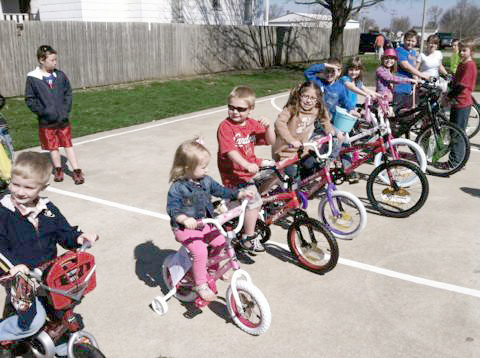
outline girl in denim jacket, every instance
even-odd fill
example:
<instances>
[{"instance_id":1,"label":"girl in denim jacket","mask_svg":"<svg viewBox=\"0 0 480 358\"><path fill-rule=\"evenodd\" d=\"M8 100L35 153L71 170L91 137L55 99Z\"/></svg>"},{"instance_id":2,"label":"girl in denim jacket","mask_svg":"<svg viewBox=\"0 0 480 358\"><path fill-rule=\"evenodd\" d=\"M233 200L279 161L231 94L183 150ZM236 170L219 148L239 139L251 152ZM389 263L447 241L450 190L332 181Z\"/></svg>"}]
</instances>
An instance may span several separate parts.
<instances>
[{"instance_id":1,"label":"girl in denim jacket","mask_svg":"<svg viewBox=\"0 0 480 358\"><path fill-rule=\"evenodd\" d=\"M192 271L195 284L195 290L201 298L207 301L213 301L216 296L207 285L207 272L206 267L208 255L208 246L212 247L211 255L218 253L225 242L225 238L213 226L207 225L197 229L197 221L202 218L214 216L214 209L211 200L211 195L227 199L240 199L252 197L252 193L224 187L207 175L210 158L210 152L197 140L190 140L181 144L176 151L172 168L170 172L170 178L171 186L168 193L167 206L167 212L171 219L171 224L176 240L186 247L192 255Z\"/></svg>"}]
</instances>

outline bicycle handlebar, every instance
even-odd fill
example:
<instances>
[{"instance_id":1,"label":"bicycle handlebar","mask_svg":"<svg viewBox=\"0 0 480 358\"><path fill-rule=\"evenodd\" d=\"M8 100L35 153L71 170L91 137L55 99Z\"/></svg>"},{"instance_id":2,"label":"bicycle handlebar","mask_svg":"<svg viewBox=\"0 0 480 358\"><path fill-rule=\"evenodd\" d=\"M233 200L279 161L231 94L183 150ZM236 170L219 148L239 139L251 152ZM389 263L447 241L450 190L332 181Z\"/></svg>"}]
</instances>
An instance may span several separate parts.
<instances>
[{"instance_id":1,"label":"bicycle handlebar","mask_svg":"<svg viewBox=\"0 0 480 358\"><path fill-rule=\"evenodd\" d=\"M246 207L249 201L250 200L243 200L241 205L234 208L220 215L215 218L205 218L197 220L197 227L201 227L210 224L214 225L218 229L222 235L227 236L226 230L221 226L227 222L234 218L239 217L238 224L233 231L237 234L242 229L243 225Z\"/></svg>"},{"instance_id":2,"label":"bicycle handlebar","mask_svg":"<svg viewBox=\"0 0 480 358\"><path fill-rule=\"evenodd\" d=\"M329 157L331 155L332 151L333 142L333 138L331 134L329 134L329 135L310 142L303 143L303 144L300 150L302 150L305 148L310 148L314 150L316 156L321 159L325 159ZM328 148L327 153L323 154L319 153L318 147L327 142L328 142Z\"/></svg>"}]
</instances>

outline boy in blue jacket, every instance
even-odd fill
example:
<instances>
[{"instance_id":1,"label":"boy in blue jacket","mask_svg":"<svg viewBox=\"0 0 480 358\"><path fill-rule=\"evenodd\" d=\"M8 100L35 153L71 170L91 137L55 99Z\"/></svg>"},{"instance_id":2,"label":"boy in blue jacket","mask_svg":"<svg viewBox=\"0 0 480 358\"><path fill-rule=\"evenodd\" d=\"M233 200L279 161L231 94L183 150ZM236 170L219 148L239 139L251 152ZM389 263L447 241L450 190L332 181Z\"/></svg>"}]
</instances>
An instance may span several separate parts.
<instances>
[{"instance_id":1,"label":"boy in blue jacket","mask_svg":"<svg viewBox=\"0 0 480 358\"><path fill-rule=\"evenodd\" d=\"M57 53L53 48L47 45L41 45L37 51L37 57L40 65L34 70L28 73L27 77L25 94L27 106L38 116L39 126L39 137L42 149L50 152L51 159L54 166L54 179L57 183L63 181L64 176L59 148L63 146L68 159L73 169L73 177L75 184L84 184L84 177L82 172L78 165L77 159L72 145L71 136L71 128L68 117L72 104L72 92L69 81L64 73L56 69L57 63Z\"/></svg>"},{"instance_id":2,"label":"boy in blue jacket","mask_svg":"<svg viewBox=\"0 0 480 358\"><path fill-rule=\"evenodd\" d=\"M75 227L70 226L57 207L46 198L39 196L40 192L45 189L48 184L52 169L49 159L40 153L34 152L24 152L18 155L12 170L12 178L9 186L10 194L5 195L0 201L0 253L14 265L8 273L13 276L19 272L27 273L44 262L54 259L57 255L57 243L68 250L79 247L87 240L93 244L99 237L95 234L84 234ZM17 340L28 337L37 332L44 324L46 315L45 310L40 301L36 298L28 310L9 317L0 322L0 340Z\"/></svg>"}]
</instances>

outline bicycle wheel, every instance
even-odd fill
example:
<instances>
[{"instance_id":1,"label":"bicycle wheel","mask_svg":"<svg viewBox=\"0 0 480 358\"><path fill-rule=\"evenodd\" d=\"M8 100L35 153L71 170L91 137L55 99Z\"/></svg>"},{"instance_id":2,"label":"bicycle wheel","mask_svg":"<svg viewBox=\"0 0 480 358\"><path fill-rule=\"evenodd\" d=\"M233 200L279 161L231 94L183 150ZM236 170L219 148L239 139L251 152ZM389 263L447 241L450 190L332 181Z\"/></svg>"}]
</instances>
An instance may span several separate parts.
<instances>
[{"instance_id":1,"label":"bicycle wheel","mask_svg":"<svg viewBox=\"0 0 480 358\"><path fill-rule=\"evenodd\" d=\"M419 210L424 204L428 196L429 188L428 182L425 174L414 164L401 160L396 160L382 164L374 169L367 182L367 196L374 208L383 214L387 216L400 218L409 216ZM390 179L387 185L379 176L382 174ZM414 183L409 186L402 186L401 183Z\"/></svg>"},{"instance_id":2,"label":"bicycle wheel","mask_svg":"<svg viewBox=\"0 0 480 358\"><path fill-rule=\"evenodd\" d=\"M474 103L471 107L471 108L465 131L466 134L469 139L474 137L480 130L480 107L475 101ZM445 111L445 114L446 118L450 118L450 109L449 109Z\"/></svg>"},{"instance_id":3,"label":"bicycle wheel","mask_svg":"<svg viewBox=\"0 0 480 358\"><path fill-rule=\"evenodd\" d=\"M101 351L97 348L90 344L86 343L74 343L73 346L73 350L74 358L105 358L105 357Z\"/></svg>"},{"instance_id":4,"label":"bicycle wheel","mask_svg":"<svg viewBox=\"0 0 480 358\"><path fill-rule=\"evenodd\" d=\"M332 192L332 200L329 202L327 195L323 195L318 206L318 214L319 218L330 230L335 237L341 239L352 239L357 236L365 227L367 223L367 215L365 207L357 197L349 192L339 191L336 190Z\"/></svg>"},{"instance_id":5,"label":"bicycle wheel","mask_svg":"<svg viewBox=\"0 0 480 358\"><path fill-rule=\"evenodd\" d=\"M197 297L197 293L193 289L194 285L192 276L191 275L191 271L189 271L176 286L177 291L175 295L180 301L185 302L193 302ZM172 258L175 254L169 254L166 258L162 267L162 278L169 291L173 288L172 280L168 268L168 263Z\"/></svg>"},{"instance_id":6,"label":"bicycle wheel","mask_svg":"<svg viewBox=\"0 0 480 358\"><path fill-rule=\"evenodd\" d=\"M301 266L313 272L320 274L324 274L333 269L337 263L339 255L338 245L332 233L328 230L326 226L319 221L312 218L301 218L294 221L288 230L287 237L290 250L292 254L298 261Z\"/></svg>"},{"instance_id":7,"label":"bicycle wheel","mask_svg":"<svg viewBox=\"0 0 480 358\"><path fill-rule=\"evenodd\" d=\"M427 167L427 163L426 156L422 148L418 144L411 140L403 138L393 138L391 142L400 159L408 161L420 167L422 172L426 172ZM374 163L377 168L384 160L384 153L377 153L374 159ZM387 184L389 179L382 172L379 177ZM393 156L389 150L388 155L389 159L393 160ZM414 183L403 183L407 186Z\"/></svg>"},{"instance_id":8,"label":"bicycle wheel","mask_svg":"<svg viewBox=\"0 0 480 358\"><path fill-rule=\"evenodd\" d=\"M267 242L270 239L271 235L271 230L269 226L265 224L264 220L258 219L257 219L255 227L255 231L258 237L259 234L260 236L260 242L263 244Z\"/></svg>"},{"instance_id":9,"label":"bicycle wheel","mask_svg":"<svg viewBox=\"0 0 480 358\"><path fill-rule=\"evenodd\" d=\"M425 152L427 160L427 173L439 176L449 176L459 171L466 163L470 155L470 143L464 131L454 124L450 123L440 122L437 131L434 126L429 126L420 133L416 139L416 141Z\"/></svg>"},{"instance_id":10,"label":"bicycle wheel","mask_svg":"<svg viewBox=\"0 0 480 358\"><path fill-rule=\"evenodd\" d=\"M233 295L232 285L230 285L227 291L226 296L227 309L234 323L242 330L252 335L259 335L264 333L269 329L271 322L271 314L270 307L267 300L261 291L251 283L244 280L236 280L236 287L242 307L243 313L240 312Z\"/></svg>"}]
</instances>

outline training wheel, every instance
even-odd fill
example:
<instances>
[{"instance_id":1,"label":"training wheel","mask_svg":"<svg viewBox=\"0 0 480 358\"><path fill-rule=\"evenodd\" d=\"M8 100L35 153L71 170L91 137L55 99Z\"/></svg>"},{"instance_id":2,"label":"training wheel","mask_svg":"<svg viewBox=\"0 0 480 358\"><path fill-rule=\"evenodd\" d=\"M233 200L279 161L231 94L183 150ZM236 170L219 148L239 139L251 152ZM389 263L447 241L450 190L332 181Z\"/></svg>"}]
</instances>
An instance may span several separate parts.
<instances>
[{"instance_id":1,"label":"training wheel","mask_svg":"<svg viewBox=\"0 0 480 358\"><path fill-rule=\"evenodd\" d=\"M153 311L160 315L165 315L168 311L168 305L164 297L158 296L153 299L151 304Z\"/></svg>"}]
</instances>

